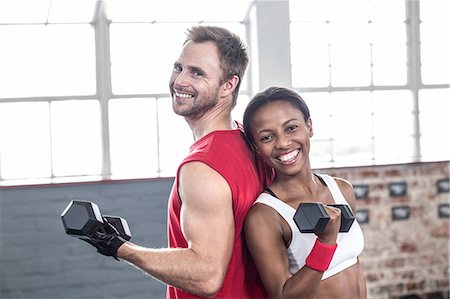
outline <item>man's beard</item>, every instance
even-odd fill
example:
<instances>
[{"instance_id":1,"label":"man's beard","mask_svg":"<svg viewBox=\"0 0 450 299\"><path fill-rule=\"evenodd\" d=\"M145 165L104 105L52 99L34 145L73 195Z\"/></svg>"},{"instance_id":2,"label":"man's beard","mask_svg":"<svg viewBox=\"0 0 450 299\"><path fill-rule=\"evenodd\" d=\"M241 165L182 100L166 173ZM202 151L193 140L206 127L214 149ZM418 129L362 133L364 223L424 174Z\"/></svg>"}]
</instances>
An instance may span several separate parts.
<instances>
[{"instance_id":1,"label":"man's beard","mask_svg":"<svg viewBox=\"0 0 450 299\"><path fill-rule=\"evenodd\" d=\"M199 98L195 98L193 102L192 102L187 105L179 106L174 102L173 107L174 112L178 115L192 119L198 119L202 117L206 113L212 109L213 107L217 105L218 101L218 91L217 89L212 92ZM207 99L206 101L203 99Z\"/></svg>"}]
</instances>

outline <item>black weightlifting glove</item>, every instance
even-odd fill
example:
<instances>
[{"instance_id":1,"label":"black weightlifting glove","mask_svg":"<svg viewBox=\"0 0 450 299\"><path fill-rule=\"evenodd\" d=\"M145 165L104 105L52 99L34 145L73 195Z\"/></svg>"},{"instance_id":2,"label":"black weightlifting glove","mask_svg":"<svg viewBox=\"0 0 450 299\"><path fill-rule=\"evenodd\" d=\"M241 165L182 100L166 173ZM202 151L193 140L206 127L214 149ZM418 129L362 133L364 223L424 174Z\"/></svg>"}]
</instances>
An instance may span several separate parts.
<instances>
[{"instance_id":1,"label":"black weightlifting glove","mask_svg":"<svg viewBox=\"0 0 450 299\"><path fill-rule=\"evenodd\" d=\"M103 218L104 222L95 233L91 235L89 239L82 239L93 246L97 248L97 252L103 255L107 256L111 256L117 260L119 260L117 257L117 250L122 244L127 241L121 237L117 229L104 217Z\"/></svg>"}]
</instances>

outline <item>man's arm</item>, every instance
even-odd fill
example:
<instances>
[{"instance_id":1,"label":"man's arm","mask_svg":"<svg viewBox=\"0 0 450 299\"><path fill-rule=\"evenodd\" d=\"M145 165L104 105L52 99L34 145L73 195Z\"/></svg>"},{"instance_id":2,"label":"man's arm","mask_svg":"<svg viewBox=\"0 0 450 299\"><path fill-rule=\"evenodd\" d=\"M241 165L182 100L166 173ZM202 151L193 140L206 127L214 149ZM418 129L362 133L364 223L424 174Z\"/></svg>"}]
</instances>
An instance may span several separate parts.
<instances>
[{"instance_id":1,"label":"man's arm","mask_svg":"<svg viewBox=\"0 0 450 299\"><path fill-rule=\"evenodd\" d=\"M182 231L188 244L188 248L162 249L149 249L127 242L118 249L118 257L125 260L161 281L193 294L205 297L212 297L221 289L231 256L234 242L234 219L232 209L231 191L228 184L222 176L205 164L200 162L191 162L186 164L181 168L179 176L179 193L182 201L181 218Z\"/></svg>"}]
</instances>

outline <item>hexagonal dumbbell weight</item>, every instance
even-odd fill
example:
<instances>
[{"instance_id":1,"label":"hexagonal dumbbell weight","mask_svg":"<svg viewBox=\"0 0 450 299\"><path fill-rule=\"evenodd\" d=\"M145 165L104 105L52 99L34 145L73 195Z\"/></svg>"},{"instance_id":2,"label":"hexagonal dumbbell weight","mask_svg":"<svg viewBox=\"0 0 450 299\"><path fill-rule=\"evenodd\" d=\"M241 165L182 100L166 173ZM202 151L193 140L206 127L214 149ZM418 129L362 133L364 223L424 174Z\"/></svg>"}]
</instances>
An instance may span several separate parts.
<instances>
[{"instance_id":1,"label":"hexagonal dumbbell weight","mask_svg":"<svg viewBox=\"0 0 450 299\"><path fill-rule=\"evenodd\" d=\"M95 203L89 201L77 200L72 200L64 210L61 215L61 217L65 230L68 235L82 239L90 239L103 224L105 219L116 228L122 238L126 240L130 240L131 234L127 221L121 217L113 216L102 216L98 207Z\"/></svg>"},{"instance_id":2,"label":"hexagonal dumbbell weight","mask_svg":"<svg viewBox=\"0 0 450 299\"><path fill-rule=\"evenodd\" d=\"M333 205L329 205L340 209L341 211L341 223L339 232L348 232L350 229L355 219L355 217L352 212L349 206L348 205L340 204L331 204Z\"/></svg>"},{"instance_id":3,"label":"hexagonal dumbbell weight","mask_svg":"<svg viewBox=\"0 0 450 299\"><path fill-rule=\"evenodd\" d=\"M118 231L121 237L128 241L131 237L131 232L129 228L128 224L126 220L120 217L116 216L104 215L103 217L107 219L107 221L115 227Z\"/></svg>"},{"instance_id":4,"label":"hexagonal dumbbell weight","mask_svg":"<svg viewBox=\"0 0 450 299\"><path fill-rule=\"evenodd\" d=\"M312 233L319 234L323 232L330 218L325 209L322 203L303 203L299 205L299 206L294 216L294 221L302 233ZM341 223L339 232L348 232L351 227L355 218L350 209L348 205L336 204L328 205L341 209Z\"/></svg>"}]
</instances>

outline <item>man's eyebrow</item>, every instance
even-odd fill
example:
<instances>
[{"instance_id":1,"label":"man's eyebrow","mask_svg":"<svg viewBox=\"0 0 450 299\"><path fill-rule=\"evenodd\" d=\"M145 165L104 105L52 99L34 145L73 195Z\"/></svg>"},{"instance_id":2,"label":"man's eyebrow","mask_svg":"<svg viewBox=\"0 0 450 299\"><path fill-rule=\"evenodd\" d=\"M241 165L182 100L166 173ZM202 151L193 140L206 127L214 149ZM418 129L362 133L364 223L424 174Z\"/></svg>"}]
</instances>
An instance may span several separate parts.
<instances>
[{"instance_id":1,"label":"man's eyebrow","mask_svg":"<svg viewBox=\"0 0 450 299\"><path fill-rule=\"evenodd\" d=\"M193 66L189 66L188 68L192 71L198 71L202 73L206 73L205 72L202 68Z\"/></svg>"},{"instance_id":2,"label":"man's eyebrow","mask_svg":"<svg viewBox=\"0 0 450 299\"><path fill-rule=\"evenodd\" d=\"M204 71L201 67L193 66L188 65L188 66L183 67L186 68L190 70L200 71L204 72ZM181 66L183 65L179 62L175 62L174 61L173 66Z\"/></svg>"}]
</instances>

